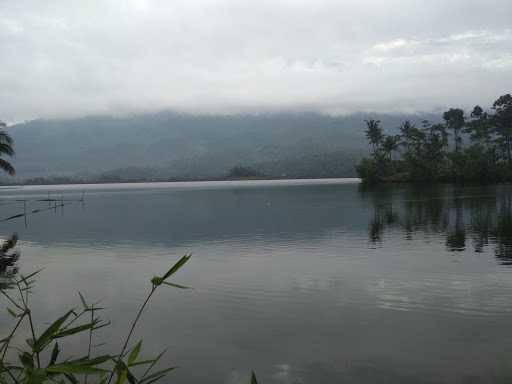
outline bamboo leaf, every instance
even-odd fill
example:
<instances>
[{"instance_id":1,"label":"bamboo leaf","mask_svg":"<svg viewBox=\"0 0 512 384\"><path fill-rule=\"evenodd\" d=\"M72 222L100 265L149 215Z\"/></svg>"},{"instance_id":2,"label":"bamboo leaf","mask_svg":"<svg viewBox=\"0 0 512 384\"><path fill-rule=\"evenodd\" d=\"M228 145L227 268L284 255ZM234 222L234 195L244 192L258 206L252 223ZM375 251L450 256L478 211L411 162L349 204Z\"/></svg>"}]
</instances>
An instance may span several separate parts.
<instances>
[{"instance_id":1,"label":"bamboo leaf","mask_svg":"<svg viewBox=\"0 0 512 384\"><path fill-rule=\"evenodd\" d=\"M143 384L151 384L158 381L167 375L163 374L161 375L156 377L151 380L148 381Z\"/></svg>"},{"instance_id":2,"label":"bamboo leaf","mask_svg":"<svg viewBox=\"0 0 512 384\"><path fill-rule=\"evenodd\" d=\"M94 327L97 323L97 321L93 321L93 322L85 324L72 328L62 331L53 335L53 338L60 338L82 332L90 329Z\"/></svg>"},{"instance_id":3,"label":"bamboo leaf","mask_svg":"<svg viewBox=\"0 0 512 384\"><path fill-rule=\"evenodd\" d=\"M108 371L92 366L81 364L63 363L59 364L51 365L46 368L47 372L55 373L82 374L100 374Z\"/></svg>"},{"instance_id":4,"label":"bamboo leaf","mask_svg":"<svg viewBox=\"0 0 512 384\"><path fill-rule=\"evenodd\" d=\"M168 350L164 350L157 355L159 356L157 356L146 370L143 376L143 379L147 376L152 369L158 362L167 351Z\"/></svg>"},{"instance_id":5,"label":"bamboo leaf","mask_svg":"<svg viewBox=\"0 0 512 384\"><path fill-rule=\"evenodd\" d=\"M166 282L164 280L163 284L173 287L183 289L191 289L190 287L177 284L168 282Z\"/></svg>"},{"instance_id":6,"label":"bamboo leaf","mask_svg":"<svg viewBox=\"0 0 512 384\"><path fill-rule=\"evenodd\" d=\"M122 380L123 383L127 378L130 384L136 384L139 382L138 381L128 368L128 366L121 360L120 359L117 363L116 372L118 373L117 380Z\"/></svg>"},{"instance_id":7,"label":"bamboo leaf","mask_svg":"<svg viewBox=\"0 0 512 384\"><path fill-rule=\"evenodd\" d=\"M163 277L163 280L165 280L169 277L175 273L190 259L191 255L192 254L187 254L189 255L185 255L172 266Z\"/></svg>"},{"instance_id":8,"label":"bamboo leaf","mask_svg":"<svg viewBox=\"0 0 512 384\"><path fill-rule=\"evenodd\" d=\"M98 326L95 326L91 329L96 330L101 329L101 328L109 326L112 323L109 321L107 322L102 324Z\"/></svg>"},{"instance_id":9,"label":"bamboo leaf","mask_svg":"<svg viewBox=\"0 0 512 384\"><path fill-rule=\"evenodd\" d=\"M140 352L142 344L142 340L140 340L134 347L130 353L128 357L128 366L135 362Z\"/></svg>"},{"instance_id":10,"label":"bamboo leaf","mask_svg":"<svg viewBox=\"0 0 512 384\"><path fill-rule=\"evenodd\" d=\"M59 347L57 342L55 342L52 352L50 362L49 364L51 365L55 364L56 361L59 353L60 351Z\"/></svg>"},{"instance_id":11,"label":"bamboo leaf","mask_svg":"<svg viewBox=\"0 0 512 384\"><path fill-rule=\"evenodd\" d=\"M98 365L106 362L110 360L113 360L114 357L110 355L103 355L90 359L88 359L83 362L82 361L82 365L87 365L91 366L94 365Z\"/></svg>"},{"instance_id":12,"label":"bamboo leaf","mask_svg":"<svg viewBox=\"0 0 512 384\"><path fill-rule=\"evenodd\" d=\"M127 378L130 384L137 384L138 382L138 381L135 377L130 371L127 367L126 372L127 374Z\"/></svg>"},{"instance_id":13,"label":"bamboo leaf","mask_svg":"<svg viewBox=\"0 0 512 384\"><path fill-rule=\"evenodd\" d=\"M141 384L147 383L156 377L160 376L164 376L169 372L177 368L178 367L170 367L156 372L146 377L138 382Z\"/></svg>"},{"instance_id":14,"label":"bamboo leaf","mask_svg":"<svg viewBox=\"0 0 512 384\"><path fill-rule=\"evenodd\" d=\"M256 376L254 372L255 371L252 371L251 376L251 384L258 384L257 381Z\"/></svg>"},{"instance_id":15,"label":"bamboo leaf","mask_svg":"<svg viewBox=\"0 0 512 384\"><path fill-rule=\"evenodd\" d=\"M24 352L19 355L19 359L23 366L28 370L32 370L34 367L34 362L32 356L32 355L27 352Z\"/></svg>"},{"instance_id":16,"label":"bamboo leaf","mask_svg":"<svg viewBox=\"0 0 512 384\"><path fill-rule=\"evenodd\" d=\"M126 381L128 372L127 368L122 367L117 369L116 370L117 375L116 384L122 384Z\"/></svg>"},{"instance_id":17,"label":"bamboo leaf","mask_svg":"<svg viewBox=\"0 0 512 384\"><path fill-rule=\"evenodd\" d=\"M47 374L45 370L40 368L36 368L29 375L27 383L30 384L41 384L45 382L47 378Z\"/></svg>"},{"instance_id":18,"label":"bamboo leaf","mask_svg":"<svg viewBox=\"0 0 512 384\"><path fill-rule=\"evenodd\" d=\"M89 308L84 297L81 293L82 292L78 292L80 299L84 308L84 310L87 310Z\"/></svg>"},{"instance_id":19,"label":"bamboo leaf","mask_svg":"<svg viewBox=\"0 0 512 384\"><path fill-rule=\"evenodd\" d=\"M74 311L68 311L67 313L58 319L48 327L38 339L34 343L33 350L39 353L45 346L59 330L62 325L73 312Z\"/></svg>"},{"instance_id":20,"label":"bamboo leaf","mask_svg":"<svg viewBox=\"0 0 512 384\"><path fill-rule=\"evenodd\" d=\"M147 359L145 360L137 361L130 364L129 363L129 367L133 367L135 366L151 364L151 363L155 362L155 359Z\"/></svg>"}]
</instances>

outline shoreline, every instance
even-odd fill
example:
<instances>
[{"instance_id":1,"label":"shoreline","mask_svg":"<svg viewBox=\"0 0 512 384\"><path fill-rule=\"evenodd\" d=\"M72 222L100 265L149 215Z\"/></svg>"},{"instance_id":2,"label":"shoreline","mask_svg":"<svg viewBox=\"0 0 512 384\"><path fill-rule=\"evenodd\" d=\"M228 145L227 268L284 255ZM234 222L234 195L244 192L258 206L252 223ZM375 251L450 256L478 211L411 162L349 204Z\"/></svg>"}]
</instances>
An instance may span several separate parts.
<instances>
[{"instance_id":1,"label":"shoreline","mask_svg":"<svg viewBox=\"0 0 512 384\"><path fill-rule=\"evenodd\" d=\"M299 184L297 185L316 184L357 184L361 183L361 179L356 177L348 178L254 178L232 179L208 179L186 180L177 180L167 181L157 180L153 181L149 180L141 181L124 181L116 182L108 181L67 183L51 184L11 184L0 185L0 190L5 190L22 188L59 187L81 186L82 187L105 186L122 186L131 187L136 185L167 186L171 185L178 186L197 185L195 186L208 185L210 186L215 185L231 185L235 184L240 185L261 185L265 184L272 185Z\"/></svg>"}]
</instances>

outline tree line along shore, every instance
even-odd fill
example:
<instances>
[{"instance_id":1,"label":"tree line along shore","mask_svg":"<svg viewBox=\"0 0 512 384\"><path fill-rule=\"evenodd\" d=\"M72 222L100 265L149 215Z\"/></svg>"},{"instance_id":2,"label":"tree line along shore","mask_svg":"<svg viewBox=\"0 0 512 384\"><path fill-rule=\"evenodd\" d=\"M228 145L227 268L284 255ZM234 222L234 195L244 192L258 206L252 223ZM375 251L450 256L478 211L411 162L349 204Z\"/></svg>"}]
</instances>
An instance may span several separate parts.
<instances>
[{"instance_id":1,"label":"tree line along shore","mask_svg":"<svg viewBox=\"0 0 512 384\"><path fill-rule=\"evenodd\" d=\"M438 124L425 120L418 126L408 121L402 122L396 135L385 133L379 120L367 119L365 132L369 147L369 156L362 159L356 168L358 174L365 184L374 184L390 182L445 182L486 184L512 181L512 95L506 94L496 99L492 105L486 109L478 105L473 108L468 117L461 108L451 108L442 114L442 119Z\"/></svg>"}]
</instances>

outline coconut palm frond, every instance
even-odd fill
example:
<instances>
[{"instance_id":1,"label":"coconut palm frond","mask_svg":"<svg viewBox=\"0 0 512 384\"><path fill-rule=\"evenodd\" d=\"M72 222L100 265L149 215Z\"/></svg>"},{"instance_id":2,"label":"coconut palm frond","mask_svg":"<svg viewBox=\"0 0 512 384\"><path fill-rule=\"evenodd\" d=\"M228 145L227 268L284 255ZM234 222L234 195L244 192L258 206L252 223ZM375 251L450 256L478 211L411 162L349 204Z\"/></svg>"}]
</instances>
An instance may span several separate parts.
<instances>
[{"instance_id":1,"label":"coconut palm frond","mask_svg":"<svg viewBox=\"0 0 512 384\"><path fill-rule=\"evenodd\" d=\"M12 164L5 160L4 159L0 159L0 169L8 173L9 175L13 176L17 173L12 165Z\"/></svg>"},{"instance_id":2,"label":"coconut palm frond","mask_svg":"<svg viewBox=\"0 0 512 384\"><path fill-rule=\"evenodd\" d=\"M15 142L14 141L10 135L5 131L1 129L0 130L0 143L3 143L11 145ZM0 128L2 127L1 125Z\"/></svg>"},{"instance_id":3,"label":"coconut palm frond","mask_svg":"<svg viewBox=\"0 0 512 384\"><path fill-rule=\"evenodd\" d=\"M4 154L9 156L13 156L15 153L15 152L12 146L8 144L0 142L0 154Z\"/></svg>"}]
</instances>

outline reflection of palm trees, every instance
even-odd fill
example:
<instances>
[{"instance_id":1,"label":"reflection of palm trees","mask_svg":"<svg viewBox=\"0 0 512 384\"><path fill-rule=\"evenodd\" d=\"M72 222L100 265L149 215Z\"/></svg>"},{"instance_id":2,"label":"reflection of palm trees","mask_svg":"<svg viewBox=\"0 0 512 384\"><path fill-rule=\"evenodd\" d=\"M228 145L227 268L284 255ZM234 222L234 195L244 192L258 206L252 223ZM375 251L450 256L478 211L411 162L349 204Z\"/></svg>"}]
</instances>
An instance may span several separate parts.
<instances>
[{"instance_id":1,"label":"reflection of palm trees","mask_svg":"<svg viewBox=\"0 0 512 384\"><path fill-rule=\"evenodd\" d=\"M483 252L484 248L489 245L490 237L492 229L495 225L495 219L497 206L496 199L497 190L494 188L487 198L476 200L471 199L469 202L470 220L471 235L475 252L479 253Z\"/></svg>"},{"instance_id":2,"label":"reflection of palm trees","mask_svg":"<svg viewBox=\"0 0 512 384\"><path fill-rule=\"evenodd\" d=\"M394 225L398 219L398 217L393 210L393 201L392 189L385 187L377 191L373 191L367 196L371 199L373 211L369 224L368 233L369 231L369 239L372 244L381 243L385 227ZM362 192L366 194L366 191Z\"/></svg>"},{"instance_id":3,"label":"reflection of palm trees","mask_svg":"<svg viewBox=\"0 0 512 384\"><path fill-rule=\"evenodd\" d=\"M455 190L454 192L455 214L455 224L453 230L449 231L446 238L446 244L447 248L451 251L463 251L465 248L466 236L464 218L464 201L460 196L462 192Z\"/></svg>"},{"instance_id":4,"label":"reflection of palm trees","mask_svg":"<svg viewBox=\"0 0 512 384\"><path fill-rule=\"evenodd\" d=\"M392 204L390 205L385 205L375 208L372 219L370 220L369 229L369 237L371 242L375 244L382 242L382 237L385 227L394 225L398 221L398 216L393 212L393 208Z\"/></svg>"},{"instance_id":5,"label":"reflection of palm trees","mask_svg":"<svg viewBox=\"0 0 512 384\"><path fill-rule=\"evenodd\" d=\"M380 217L376 214L375 214L369 225L369 238L370 242L374 244L382 242L382 235L384 230L384 226L382 222Z\"/></svg>"},{"instance_id":6,"label":"reflection of palm trees","mask_svg":"<svg viewBox=\"0 0 512 384\"><path fill-rule=\"evenodd\" d=\"M447 186L440 186L425 189L411 187L404 189L388 190L384 193L377 190L373 196L370 192L366 192L372 207L373 214L370 219L368 232L371 243L382 242L385 231L393 227L402 229L405 234L406 239L412 239L415 233L431 233L444 234L446 247L450 251L461 251L466 249L467 237L471 238L474 252L482 252L489 245L493 245L495 255L502 265L512 265L512 187L490 187L473 190L460 190ZM446 195L453 196L453 205L447 204L449 200Z\"/></svg>"},{"instance_id":7,"label":"reflection of palm trees","mask_svg":"<svg viewBox=\"0 0 512 384\"><path fill-rule=\"evenodd\" d=\"M491 232L496 241L495 254L502 264L507 265L512 265L512 196L509 194L501 199L501 203L498 209L498 213L496 221L496 225L492 232Z\"/></svg>"}]
</instances>

